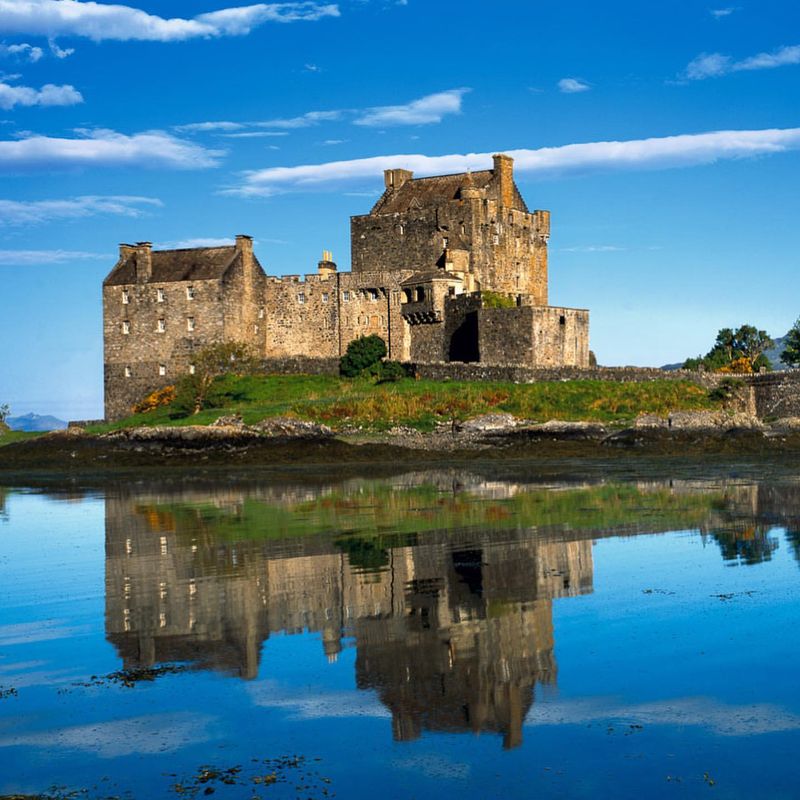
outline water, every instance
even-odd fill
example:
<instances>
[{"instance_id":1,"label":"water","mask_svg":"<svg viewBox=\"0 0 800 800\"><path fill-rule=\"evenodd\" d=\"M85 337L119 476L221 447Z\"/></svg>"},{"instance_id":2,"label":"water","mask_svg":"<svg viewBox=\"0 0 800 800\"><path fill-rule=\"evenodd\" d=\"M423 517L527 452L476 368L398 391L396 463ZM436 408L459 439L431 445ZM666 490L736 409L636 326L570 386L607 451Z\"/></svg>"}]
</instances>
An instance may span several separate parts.
<instances>
[{"instance_id":1,"label":"water","mask_svg":"<svg viewBox=\"0 0 800 800\"><path fill-rule=\"evenodd\" d=\"M0 489L0 796L21 793L87 797L356 798L497 797L797 797L800 741L800 482L792 479L573 484L501 479L455 469L382 479L134 483L99 489Z\"/></svg>"}]
</instances>

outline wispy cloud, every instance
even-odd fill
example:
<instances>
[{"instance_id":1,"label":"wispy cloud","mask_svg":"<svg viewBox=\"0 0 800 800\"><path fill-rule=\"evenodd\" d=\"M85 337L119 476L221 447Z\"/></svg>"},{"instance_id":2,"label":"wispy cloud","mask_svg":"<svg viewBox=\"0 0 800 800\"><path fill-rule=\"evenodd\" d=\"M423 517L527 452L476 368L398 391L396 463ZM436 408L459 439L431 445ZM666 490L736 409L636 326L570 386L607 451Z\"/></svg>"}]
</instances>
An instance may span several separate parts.
<instances>
[{"instance_id":1,"label":"wispy cloud","mask_svg":"<svg viewBox=\"0 0 800 800\"><path fill-rule=\"evenodd\" d=\"M576 246L561 248L561 252L578 253L597 253L620 252L627 250L627 248L613 245L583 245L579 246Z\"/></svg>"},{"instance_id":2,"label":"wispy cloud","mask_svg":"<svg viewBox=\"0 0 800 800\"><path fill-rule=\"evenodd\" d=\"M83 96L72 85L60 85L47 84L38 89L25 86L15 86L0 79L0 109L8 110L16 106L67 106L83 103Z\"/></svg>"},{"instance_id":3,"label":"wispy cloud","mask_svg":"<svg viewBox=\"0 0 800 800\"><path fill-rule=\"evenodd\" d=\"M39 61L44 55L42 48L26 43L21 43L12 45L0 44L0 58L5 57L13 57L33 63Z\"/></svg>"},{"instance_id":4,"label":"wispy cloud","mask_svg":"<svg viewBox=\"0 0 800 800\"><path fill-rule=\"evenodd\" d=\"M66 199L31 201L0 200L0 226L37 224L51 221L83 218L106 214L133 217L142 216L146 208L159 207L163 205L159 199L135 196L80 196Z\"/></svg>"},{"instance_id":5,"label":"wispy cloud","mask_svg":"<svg viewBox=\"0 0 800 800\"><path fill-rule=\"evenodd\" d=\"M201 38L247 35L255 28L267 22L288 23L299 21L315 21L328 17L338 17L340 13L337 5L312 2L262 3L219 10L189 18L164 18L130 6L72 0L0 0L0 30L7 34L85 37L97 42L111 40L124 41L133 40L167 42Z\"/></svg>"},{"instance_id":6,"label":"wispy cloud","mask_svg":"<svg viewBox=\"0 0 800 800\"><path fill-rule=\"evenodd\" d=\"M215 238L211 237L200 237L196 238L190 238L181 240L157 243L153 246L157 249L179 249L208 248L230 246L234 245L234 239L230 237Z\"/></svg>"},{"instance_id":7,"label":"wispy cloud","mask_svg":"<svg viewBox=\"0 0 800 800\"><path fill-rule=\"evenodd\" d=\"M81 167L116 167L125 166L145 168L193 169L215 167L225 151L209 149L161 131L153 131L128 135L109 130L78 131L76 138L61 138L32 134L17 140L0 140L0 175L43 169L59 170Z\"/></svg>"},{"instance_id":8,"label":"wispy cloud","mask_svg":"<svg viewBox=\"0 0 800 800\"><path fill-rule=\"evenodd\" d=\"M458 88L425 96L403 105L394 105L370 108L361 113L354 122L358 125L373 127L430 124L441 122L444 116L461 113L462 100L464 95L471 90L467 88Z\"/></svg>"},{"instance_id":9,"label":"wispy cloud","mask_svg":"<svg viewBox=\"0 0 800 800\"><path fill-rule=\"evenodd\" d=\"M725 18L731 15L738 10L737 7L726 7L725 8L713 9L709 10L710 14L717 19Z\"/></svg>"},{"instance_id":10,"label":"wispy cloud","mask_svg":"<svg viewBox=\"0 0 800 800\"><path fill-rule=\"evenodd\" d=\"M289 130L316 126L323 122L335 121L341 119L344 113L344 111L334 110L332 111L311 111L299 116L288 118L280 118L257 122L251 124L258 127L268 128L289 129Z\"/></svg>"},{"instance_id":11,"label":"wispy cloud","mask_svg":"<svg viewBox=\"0 0 800 800\"><path fill-rule=\"evenodd\" d=\"M229 133L223 133L219 135L227 138L239 139L256 138L284 137L289 135L287 131L239 131L241 132Z\"/></svg>"},{"instance_id":12,"label":"wispy cloud","mask_svg":"<svg viewBox=\"0 0 800 800\"><path fill-rule=\"evenodd\" d=\"M111 256L106 253L93 253L82 251L57 250L0 250L0 266L41 266L66 263L71 263L88 260L101 259L107 259Z\"/></svg>"},{"instance_id":13,"label":"wispy cloud","mask_svg":"<svg viewBox=\"0 0 800 800\"><path fill-rule=\"evenodd\" d=\"M737 61L730 56L718 53L702 53L694 59L687 65L684 75L687 80L700 80L717 77L736 72L771 69L783 66L800 64L800 45L782 47L772 52L765 52Z\"/></svg>"},{"instance_id":14,"label":"wispy cloud","mask_svg":"<svg viewBox=\"0 0 800 800\"><path fill-rule=\"evenodd\" d=\"M558 81L557 85L560 92L569 94L585 92L591 89L591 85L581 79L571 78L563 78Z\"/></svg>"},{"instance_id":15,"label":"wispy cloud","mask_svg":"<svg viewBox=\"0 0 800 800\"><path fill-rule=\"evenodd\" d=\"M746 158L800 149L800 128L741 131L723 131L624 141L610 141L574 144L533 150L523 149L505 151L514 158L517 173L543 178L608 170L660 169L708 164L722 160ZM402 167L412 170L419 175L433 175L485 169L492 166L492 153L473 153L436 156L398 154L351 160L334 161L320 164L270 168L242 173L240 185L229 188L226 193L244 196L268 196L292 190L314 190L334 187L356 180L378 180L384 169Z\"/></svg>"}]
</instances>

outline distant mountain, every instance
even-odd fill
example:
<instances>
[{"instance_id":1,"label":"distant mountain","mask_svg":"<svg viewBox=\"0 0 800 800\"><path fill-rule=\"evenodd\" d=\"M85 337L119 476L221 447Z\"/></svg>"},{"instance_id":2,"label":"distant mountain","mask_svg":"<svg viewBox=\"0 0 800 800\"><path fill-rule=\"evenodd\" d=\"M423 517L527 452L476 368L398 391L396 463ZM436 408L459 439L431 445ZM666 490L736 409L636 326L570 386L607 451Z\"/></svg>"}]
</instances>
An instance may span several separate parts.
<instances>
[{"instance_id":1,"label":"distant mountain","mask_svg":"<svg viewBox=\"0 0 800 800\"><path fill-rule=\"evenodd\" d=\"M68 424L64 421L49 415L39 415L34 413L30 413L25 415L14 417L8 417L6 421L11 430L33 432L40 432L65 429Z\"/></svg>"}]
</instances>

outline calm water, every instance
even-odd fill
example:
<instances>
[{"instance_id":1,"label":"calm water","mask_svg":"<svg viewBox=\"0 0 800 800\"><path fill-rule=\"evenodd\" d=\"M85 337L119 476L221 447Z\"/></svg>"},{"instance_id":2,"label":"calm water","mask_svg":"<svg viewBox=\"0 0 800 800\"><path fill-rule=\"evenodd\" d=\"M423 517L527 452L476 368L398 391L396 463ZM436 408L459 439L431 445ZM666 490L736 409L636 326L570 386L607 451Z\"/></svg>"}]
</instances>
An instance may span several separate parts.
<instances>
[{"instance_id":1,"label":"calm water","mask_svg":"<svg viewBox=\"0 0 800 800\"><path fill-rule=\"evenodd\" d=\"M198 485L133 484L100 492L0 490L0 794L81 791L80 797L358 798L489 797L639 798L643 797L792 798L800 796L800 480L561 484L492 480L462 471L439 471L382 480Z\"/></svg>"}]
</instances>

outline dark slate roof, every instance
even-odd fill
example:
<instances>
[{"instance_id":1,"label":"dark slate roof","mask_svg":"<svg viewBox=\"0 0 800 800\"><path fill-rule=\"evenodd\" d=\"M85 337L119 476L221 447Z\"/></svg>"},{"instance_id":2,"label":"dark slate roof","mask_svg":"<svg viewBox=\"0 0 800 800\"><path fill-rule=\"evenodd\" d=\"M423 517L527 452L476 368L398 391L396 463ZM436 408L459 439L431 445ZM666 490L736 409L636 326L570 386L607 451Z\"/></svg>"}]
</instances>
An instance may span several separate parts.
<instances>
[{"instance_id":1,"label":"dark slate roof","mask_svg":"<svg viewBox=\"0 0 800 800\"><path fill-rule=\"evenodd\" d=\"M443 270L429 270L431 271L418 272L414 274L409 278L401 282L401 286L411 286L430 282L436 280L460 281L462 277L447 272Z\"/></svg>"},{"instance_id":2,"label":"dark slate roof","mask_svg":"<svg viewBox=\"0 0 800 800\"><path fill-rule=\"evenodd\" d=\"M467 180L467 173L410 179L395 191L387 191L373 209L371 213L390 213L409 211L415 201L421 207L458 199L460 190ZM492 181L494 173L491 169L471 173L472 184L475 188L483 189Z\"/></svg>"},{"instance_id":3,"label":"dark slate roof","mask_svg":"<svg viewBox=\"0 0 800 800\"><path fill-rule=\"evenodd\" d=\"M162 283L221 279L228 270L236 261L239 255L234 245L219 247L152 251L152 274L151 283ZM105 285L123 285L136 283L136 256L134 252L125 259L119 261L105 281Z\"/></svg>"}]
</instances>

